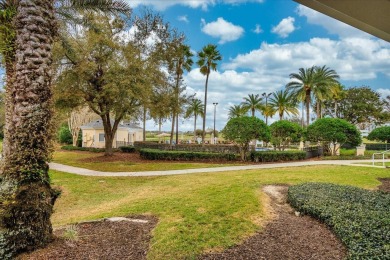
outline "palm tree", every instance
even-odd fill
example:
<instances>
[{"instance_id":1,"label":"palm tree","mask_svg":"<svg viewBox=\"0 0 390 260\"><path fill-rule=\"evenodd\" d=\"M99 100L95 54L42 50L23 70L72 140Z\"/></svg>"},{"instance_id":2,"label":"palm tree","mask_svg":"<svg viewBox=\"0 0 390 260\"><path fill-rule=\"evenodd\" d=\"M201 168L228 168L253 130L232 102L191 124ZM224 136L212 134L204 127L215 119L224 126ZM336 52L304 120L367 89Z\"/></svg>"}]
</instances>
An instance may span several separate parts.
<instances>
[{"instance_id":1,"label":"palm tree","mask_svg":"<svg viewBox=\"0 0 390 260\"><path fill-rule=\"evenodd\" d=\"M187 118L191 116L194 116L194 141L196 138L196 125L197 117L198 115L202 117L203 119L204 115L204 105L203 105L201 100L199 99L193 99L187 108L185 116Z\"/></svg>"},{"instance_id":2,"label":"palm tree","mask_svg":"<svg viewBox=\"0 0 390 260\"><path fill-rule=\"evenodd\" d=\"M250 110L253 118L255 115L255 111L262 111L264 107L264 106L262 103L262 99L259 94L253 95L255 94L249 94L248 97L244 97L244 102L242 102L242 106L249 111Z\"/></svg>"},{"instance_id":3,"label":"palm tree","mask_svg":"<svg viewBox=\"0 0 390 260\"><path fill-rule=\"evenodd\" d=\"M297 102L292 94L287 91L281 90L280 91L274 92L271 97L269 103L269 104L274 110L278 112L279 116L279 119L282 120L284 115L285 114L290 115L290 114L294 115L298 115L299 111L297 107Z\"/></svg>"},{"instance_id":4,"label":"palm tree","mask_svg":"<svg viewBox=\"0 0 390 260\"><path fill-rule=\"evenodd\" d=\"M241 117L246 115L248 111L246 108L244 108L241 104L239 105L234 105L229 108L229 112L228 115L229 119Z\"/></svg>"},{"instance_id":5,"label":"palm tree","mask_svg":"<svg viewBox=\"0 0 390 260\"><path fill-rule=\"evenodd\" d=\"M6 8L15 7L15 13L7 18L11 21L6 29L13 33L14 39L5 44L11 50L0 54L10 55L5 57L7 72L7 88L8 94L12 91L14 97L7 99L6 137L8 145L8 151L2 161L0 189L0 259L11 259L18 253L47 245L52 240L52 226L50 220L54 204L59 192L51 188L47 162L50 158L50 150L52 127L52 94L51 90L52 72L51 68L52 54L52 46L57 30L56 19L54 7L54 0L34 0L26 1L0 0L0 11L4 12ZM85 2L80 0L71 2Z\"/></svg>"},{"instance_id":6,"label":"palm tree","mask_svg":"<svg viewBox=\"0 0 390 260\"><path fill-rule=\"evenodd\" d=\"M275 115L276 111L273 107L268 104L267 105L263 107L262 112L263 116L264 115L266 119L266 125L268 125L268 118L272 118Z\"/></svg>"},{"instance_id":7,"label":"palm tree","mask_svg":"<svg viewBox=\"0 0 390 260\"><path fill-rule=\"evenodd\" d=\"M204 75L206 75L205 87L204 102L204 112L202 132L202 144L204 144L205 135L206 115L207 103L207 99L208 81L211 70L212 70L216 71L217 65L217 61L223 60L222 59L222 57L217 49L216 45L209 44L205 46L204 46L200 52L198 53L198 57L199 59L197 63L197 64L200 68L200 72Z\"/></svg>"},{"instance_id":8,"label":"palm tree","mask_svg":"<svg viewBox=\"0 0 390 260\"><path fill-rule=\"evenodd\" d=\"M176 143L178 143L178 128L179 106L179 91L180 83L182 79L182 76L185 70L189 71L193 63L192 59L193 55L188 45L184 45L180 42L177 46L174 41L171 47L173 53L169 68L169 69L174 71L175 77L175 103L174 108L172 112L172 118L171 141L171 145L172 143L173 135L175 123L176 123Z\"/></svg>"}]
</instances>

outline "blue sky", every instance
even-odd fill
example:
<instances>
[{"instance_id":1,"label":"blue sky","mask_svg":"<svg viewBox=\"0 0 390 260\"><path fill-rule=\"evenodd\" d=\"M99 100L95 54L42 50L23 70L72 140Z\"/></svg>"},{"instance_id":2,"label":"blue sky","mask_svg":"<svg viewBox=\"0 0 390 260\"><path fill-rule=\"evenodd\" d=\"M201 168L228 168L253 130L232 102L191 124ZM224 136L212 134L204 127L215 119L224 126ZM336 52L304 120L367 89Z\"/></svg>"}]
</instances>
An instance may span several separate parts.
<instances>
[{"instance_id":1,"label":"blue sky","mask_svg":"<svg viewBox=\"0 0 390 260\"><path fill-rule=\"evenodd\" d=\"M289 73L297 72L300 67L306 68L315 65L326 65L338 72L342 84L348 87L368 85L384 95L390 95L390 43L384 41L298 4L291 0L127 0L136 12L146 6L159 13L174 27L186 34L188 44L195 53L208 43L217 44L223 58L219 64L218 70L210 74L206 127L213 127L213 102L218 102L217 112L217 129L222 129L227 121L228 108L232 105L237 105L249 94L267 93L282 89L289 80ZM199 69L194 65L191 71L185 75L184 80L189 94L196 93L196 97L203 99L205 77L199 73ZM193 130L193 119L180 120L180 130ZM156 130L157 128L153 121L148 121L146 130ZM163 125L164 130L169 130L169 121ZM201 120L198 120L198 128L201 128Z\"/></svg>"},{"instance_id":2,"label":"blue sky","mask_svg":"<svg viewBox=\"0 0 390 260\"><path fill-rule=\"evenodd\" d=\"M222 129L226 123L229 106L240 103L247 94L257 94L273 92L282 89L289 80L289 73L297 72L300 67L306 68L315 65L321 66L326 65L339 73L341 83L347 87L368 85L384 95L390 95L389 83L390 77L390 44L366 33L298 4L291 0L195 0L181 1L171 0L167 1L150 0L129 1L136 12L145 5L162 14L166 21L186 34L188 44L195 53L208 43L217 44L223 58L216 71L210 74L206 128L213 125L213 102L218 102L217 112L217 129ZM199 73L199 69L194 65L192 69L184 78L188 93L196 93L197 97L203 100L205 77ZM193 121L189 119L180 121L180 130L193 130ZM151 120L148 124L148 129L158 129ZM169 129L169 121L164 126L165 131ZM200 119L197 127L201 128Z\"/></svg>"}]
</instances>

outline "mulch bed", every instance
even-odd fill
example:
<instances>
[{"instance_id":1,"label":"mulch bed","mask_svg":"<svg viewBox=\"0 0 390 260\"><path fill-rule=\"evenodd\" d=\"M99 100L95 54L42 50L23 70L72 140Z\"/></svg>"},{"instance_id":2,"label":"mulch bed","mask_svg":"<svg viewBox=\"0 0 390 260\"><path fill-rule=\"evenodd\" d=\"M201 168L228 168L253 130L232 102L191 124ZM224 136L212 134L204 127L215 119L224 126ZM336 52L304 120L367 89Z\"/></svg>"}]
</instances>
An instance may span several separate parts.
<instances>
[{"instance_id":1,"label":"mulch bed","mask_svg":"<svg viewBox=\"0 0 390 260\"><path fill-rule=\"evenodd\" d=\"M379 187L378 185L378 189L388 193L390 193L390 178L380 178L379 181L381 181L382 184Z\"/></svg>"},{"instance_id":2,"label":"mulch bed","mask_svg":"<svg viewBox=\"0 0 390 260\"><path fill-rule=\"evenodd\" d=\"M48 247L26 254L21 255L18 259L37 259L35 260L50 259L130 259L139 260L146 259L146 255L148 250L151 236L151 231L157 223L157 219L149 216L138 216L133 218L147 220L147 223L140 223L124 221L114 222L104 221L81 223L77 225L77 240L64 238L64 229L55 230L55 239Z\"/></svg>"},{"instance_id":3,"label":"mulch bed","mask_svg":"<svg viewBox=\"0 0 390 260\"><path fill-rule=\"evenodd\" d=\"M274 210L277 217L266 225L262 230L242 243L219 253L212 253L201 256L199 259L294 259L343 259L346 255L346 250L342 244L330 230L323 224L314 219L307 216L296 216L294 211L286 202L287 186L273 186L278 190L279 194L265 192L271 197L271 205Z\"/></svg>"}]
</instances>

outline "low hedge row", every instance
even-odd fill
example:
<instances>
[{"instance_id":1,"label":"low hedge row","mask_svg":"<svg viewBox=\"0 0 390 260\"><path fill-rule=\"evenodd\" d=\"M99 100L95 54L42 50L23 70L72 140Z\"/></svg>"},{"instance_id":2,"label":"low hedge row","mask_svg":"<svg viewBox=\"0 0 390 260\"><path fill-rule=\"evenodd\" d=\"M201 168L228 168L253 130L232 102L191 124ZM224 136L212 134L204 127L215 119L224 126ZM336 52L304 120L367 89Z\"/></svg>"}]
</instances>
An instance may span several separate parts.
<instances>
[{"instance_id":1,"label":"low hedge row","mask_svg":"<svg viewBox=\"0 0 390 260\"><path fill-rule=\"evenodd\" d=\"M66 150L75 151L73 150L81 151L98 152L104 152L105 150L104 148L100 148L84 147L80 147L69 145L67 146L62 146L61 149Z\"/></svg>"},{"instance_id":2,"label":"low hedge row","mask_svg":"<svg viewBox=\"0 0 390 260\"><path fill-rule=\"evenodd\" d=\"M154 142L144 142L136 141L138 142L134 142L134 146L137 150L144 149L157 149L164 150L183 151L204 152L227 153L239 153L239 147L235 145L227 145L229 144L222 145L220 144L216 145L208 144L204 145L198 144L192 143L194 144L178 144L174 145L158 143Z\"/></svg>"},{"instance_id":3,"label":"low hedge row","mask_svg":"<svg viewBox=\"0 0 390 260\"><path fill-rule=\"evenodd\" d=\"M203 161L207 160L210 161L220 160L227 161L231 161L236 160L236 155L234 154L212 153L200 152L178 151L168 151L153 149L141 149L140 154L141 158L151 160L177 160L198 161L196 160Z\"/></svg>"},{"instance_id":4,"label":"low hedge row","mask_svg":"<svg viewBox=\"0 0 390 260\"><path fill-rule=\"evenodd\" d=\"M122 146L120 148L119 146L119 150L122 152L127 153L132 153L136 152L136 150L134 146Z\"/></svg>"},{"instance_id":5,"label":"low hedge row","mask_svg":"<svg viewBox=\"0 0 390 260\"><path fill-rule=\"evenodd\" d=\"M306 152L304 151L257 151L253 151L250 153L250 157L251 161L258 162L268 162L287 161L302 160L306 159Z\"/></svg>"},{"instance_id":6,"label":"low hedge row","mask_svg":"<svg viewBox=\"0 0 390 260\"><path fill-rule=\"evenodd\" d=\"M312 216L327 224L347 247L349 259L390 259L390 194L378 191L370 191L355 187L321 183L307 183L290 187L288 191L288 202L299 211Z\"/></svg>"}]
</instances>

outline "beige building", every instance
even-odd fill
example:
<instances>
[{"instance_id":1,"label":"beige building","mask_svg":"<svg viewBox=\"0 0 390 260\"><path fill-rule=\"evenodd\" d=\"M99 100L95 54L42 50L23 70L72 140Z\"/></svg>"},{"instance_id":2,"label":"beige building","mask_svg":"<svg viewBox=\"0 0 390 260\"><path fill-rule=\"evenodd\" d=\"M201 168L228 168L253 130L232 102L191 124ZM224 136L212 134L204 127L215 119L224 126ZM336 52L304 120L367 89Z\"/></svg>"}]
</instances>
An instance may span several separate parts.
<instances>
[{"instance_id":1,"label":"beige building","mask_svg":"<svg viewBox=\"0 0 390 260\"><path fill-rule=\"evenodd\" d=\"M81 126L82 134L82 146L84 147L105 148L104 130L101 118L100 120L95 120L85 125ZM135 141L142 141L143 137L143 129L135 124L129 123L123 123L121 122L118 127L116 134L113 141L113 148L116 148L122 146L128 145L132 145Z\"/></svg>"}]
</instances>

